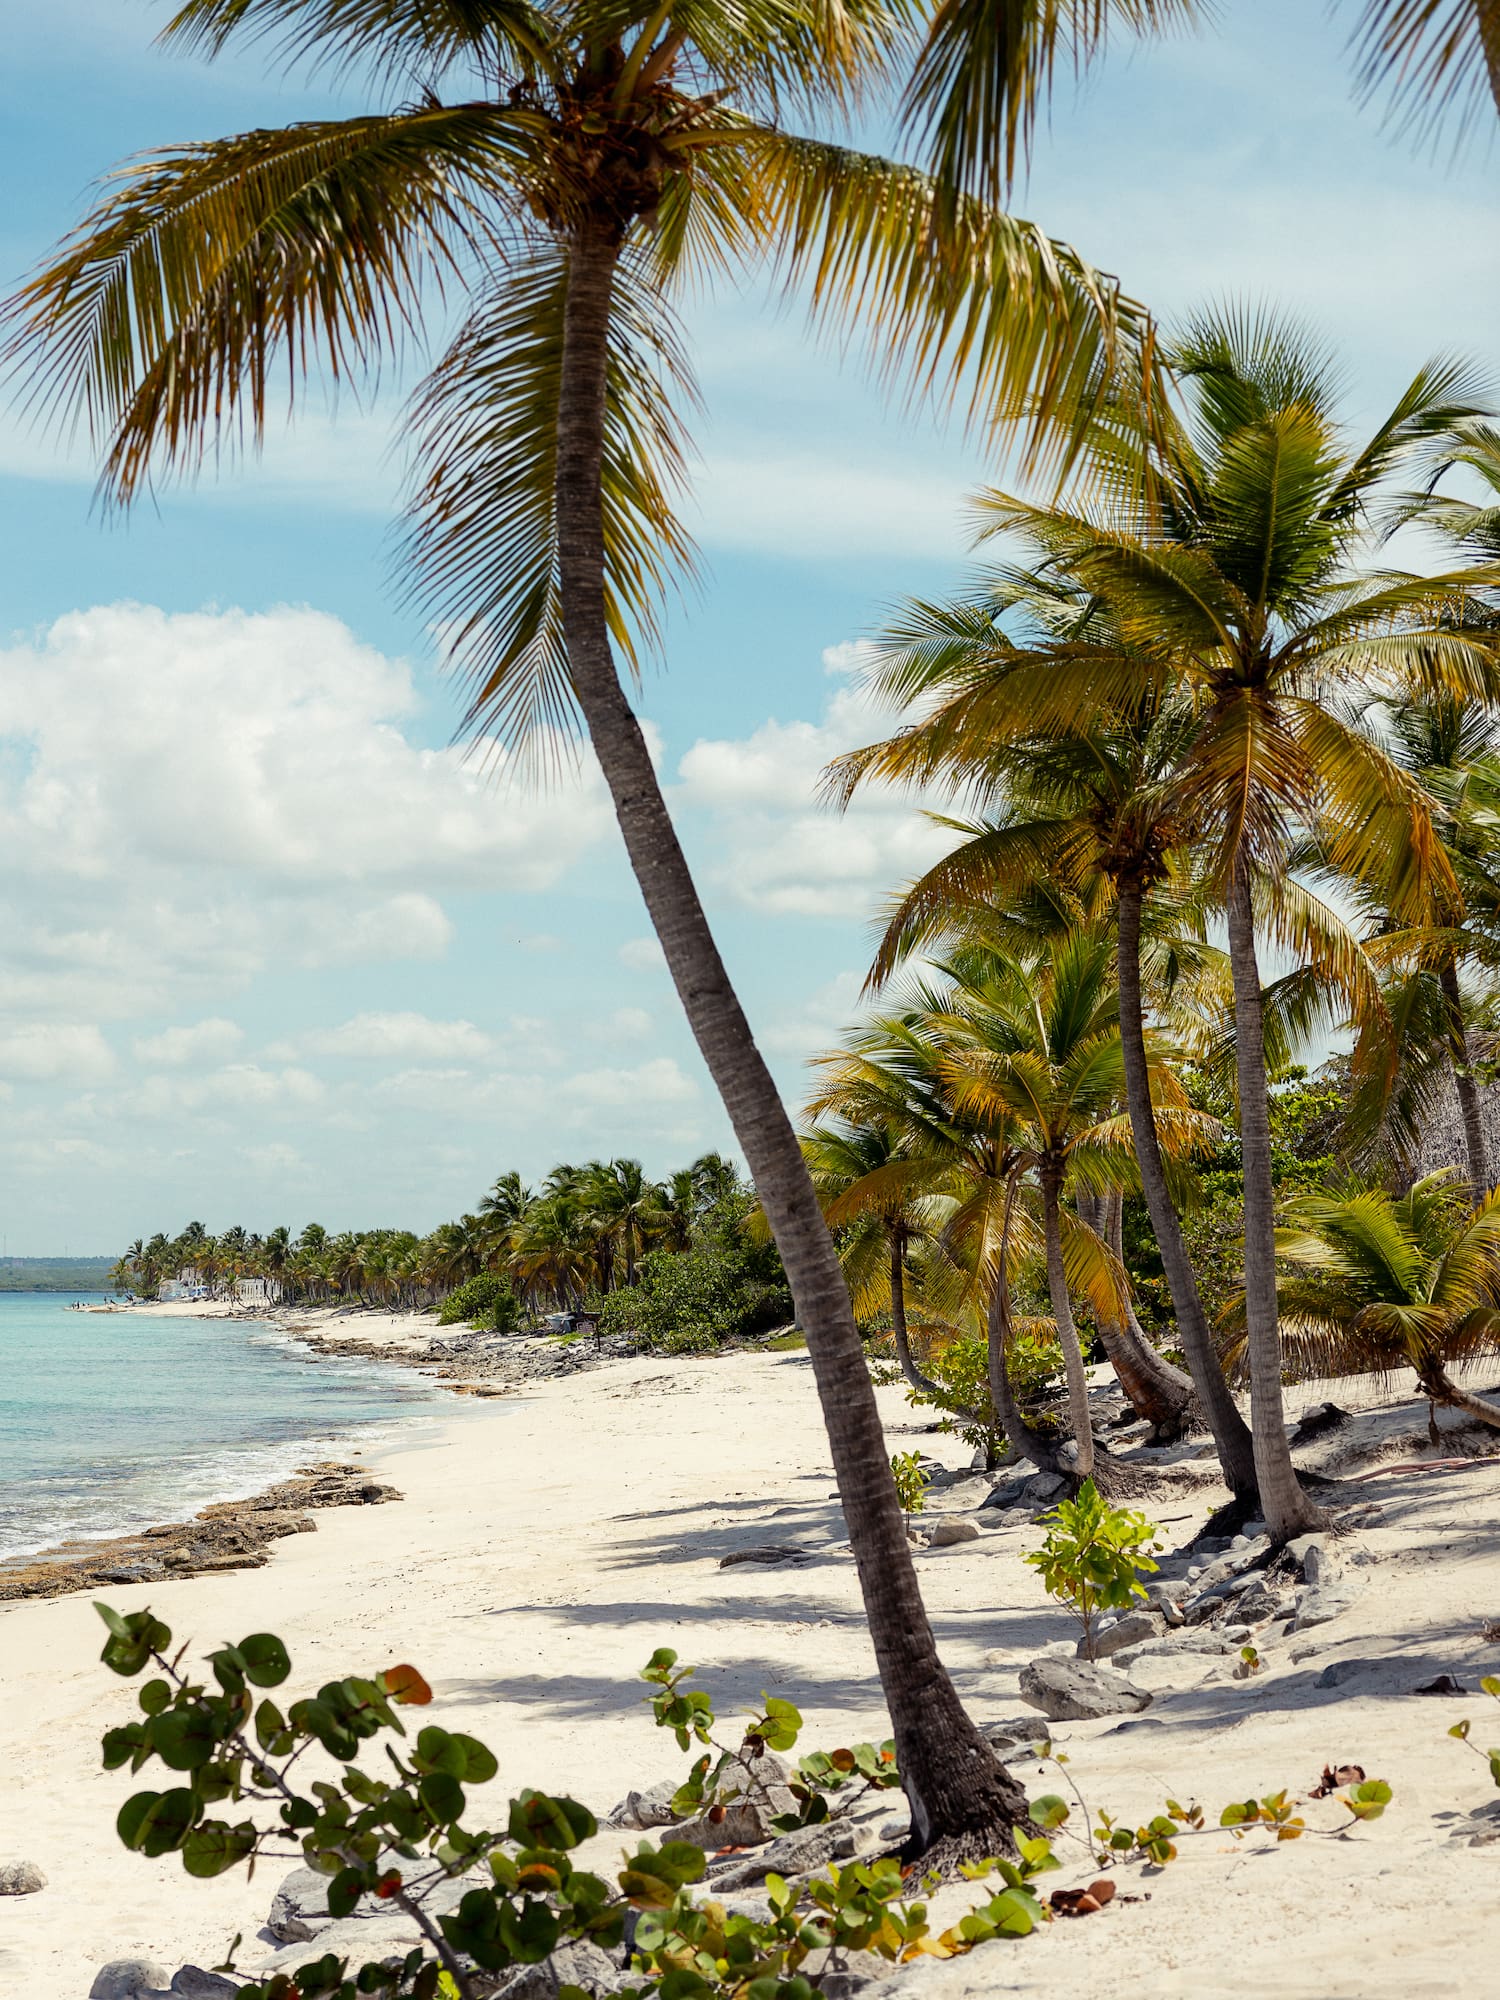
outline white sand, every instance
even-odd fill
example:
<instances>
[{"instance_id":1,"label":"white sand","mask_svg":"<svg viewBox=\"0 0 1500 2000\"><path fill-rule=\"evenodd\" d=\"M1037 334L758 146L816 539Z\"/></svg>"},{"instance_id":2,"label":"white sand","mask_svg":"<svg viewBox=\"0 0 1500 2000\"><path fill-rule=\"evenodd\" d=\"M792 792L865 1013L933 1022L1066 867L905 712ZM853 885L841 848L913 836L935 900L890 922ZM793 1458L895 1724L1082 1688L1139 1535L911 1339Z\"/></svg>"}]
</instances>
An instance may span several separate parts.
<instances>
[{"instance_id":1,"label":"white sand","mask_svg":"<svg viewBox=\"0 0 1500 2000\"><path fill-rule=\"evenodd\" d=\"M383 1455L377 1468L408 1495L404 1505L323 1513L316 1534L280 1542L267 1569L108 1592L123 1610L149 1602L178 1635L206 1646L269 1627L291 1645L296 1693L333 1673L415 1661L438 1691L434 1717L482 1736L498 1751L505 1792L527 1783L573 1791L602 1814L626 1789L686 1767L670 1739L653 1731L634 1675L656 1644L676 1645L731 1715L769 1689L793 1697L809 1716L805 1747L886 1733L851 1560L838 1555L794 1571L716 1567L725 1551L765 1540L836 1535L828 1457L806 1357L793 1354L687 1363L640 1361L546 1384L523 1399L457 1403L439 1447ZM1063 1724L1073 1773L1092 1802L1133 1818L1150 1815L1168 1793L1208 1806L1285 1786L1304 1795L1325 1761L1356 1760L1396 1788L1386 1819L1346 1840L1306 1840L1266 1851L1216 1834L1189 1844L1165 1875L1120 1870L1120 1887L1152 1898L918 1975L936 1993L1361 1996L1493 1991L1500 1934L1500 1846L1469 1847L1469 1813L1498 1798L1483 1764L1444 1734L1460 1714L1474 1717L1477 1740L1500 1742L1500 1709L1486 1699L1412 1698L1408 1689L1444 1669L1471 1685L1500 1664L1478 1627L1500 1611L1500 1465L1370 1481L1388 1521L1353 1544L1379 1559L1353 1572L1366 1587L1352 1612L1315 1633L1317 1658L1292 1666L1293 1639L1269 1645L1262 1677L1158 1695L1155 1729ZM118 1846L111 1819L135 1780L99 1770L98 1737L131 1713L133 1689L96 1663L103 1632L85 1596L0 1606L0 1859L35 1859L51 1879L43 1894L0 1901L0 1993L23 2000L83 2000L98 1964L129 1953L212 1965L239 1929L250 1959L279 1871L195 1884L171 1857L150 1863ZM945 1657L979 1720L1015 1714L1018 1666L1071 1629L1018 1558L1036 1530L1012 1528L918 1560ZM1343 1657L1378 1662L1338 1691L1313 1690L1318 1670ZM896 1390L881 1392L893 1448L909 1448L912 1414ZM956 1440L922 1439L951 1464L966 1455ZM1095 1871L1080 1863L1052 1882L1084 1881ZM1190 1504L1172 1495L1157 1512L1181 1517Z\"/></svg>"}]
</instances>

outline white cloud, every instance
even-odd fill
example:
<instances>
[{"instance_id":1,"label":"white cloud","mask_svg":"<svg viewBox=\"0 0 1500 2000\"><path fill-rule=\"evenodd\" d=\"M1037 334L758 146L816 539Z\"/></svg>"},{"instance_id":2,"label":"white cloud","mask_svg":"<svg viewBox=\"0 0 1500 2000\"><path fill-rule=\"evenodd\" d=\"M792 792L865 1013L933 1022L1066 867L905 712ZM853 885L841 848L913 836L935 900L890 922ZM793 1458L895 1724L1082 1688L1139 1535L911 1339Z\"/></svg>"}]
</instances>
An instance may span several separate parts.
<instances>
[{"instance_id":1,"label":"white cloud","mask_svg":"<svg viewBox=\"0 0 1500 2000\"><path fill-rule=\"evenodd\" d=\"M805 1058L832 1047L860 1014L863 974L844 970L806 997L800 1006L773 1021L760 1037L763 1046L774 1054Z\"/></svg>"},{"instance_id":2,"label":"white cloud","mask_svg":"<svg viewBox=\"0 0 1500 2000\"><path fill-rule=\"evenodd\" d=\"M609 1014L598 1019L592 1025L592 1032L598 1040L612 1043L641 1041L650 1034L653 1024L653 1016L644 1009L629 1006L616 1009Z\"/></svg>"},{"instance_id":3,"label":"white cloud","mask_svg":"<svg viewBox=\"0 0 1500 2000\"><path fill-rule=\"evenodd\" d=\"M0 831L9 861L0 914L11 948L0 981L0 1010L122 1016L178 1010L185 997L235 988L274 959L315 966L438 957L453 933L442 897L469 890L545 891L613 831L610 809L594 763L540 796L505 778L505 757L423 747L408 734L420 708L408 666L360 643L337 618L306 609L168 614L148 606L121 604L71 613L34 638L0 651Z\"/></svg>"},{"instance_id":4,"label":"white cloud","mask_svg":"<svg viewBox=\"0 0 1500 2000\"><path fill-rule=\"evenodd\" d=\"M416 1063L461 1063L482 1061L494 1051L493 1039L468 1020L435 1020L416 1012L367 1012L354 1017L333 1029L309 1031L287 1042L277 1043L271 1053L281 1059L295 1054Z\"/></svg>"},{"instance_id":5,"label":"white cloud","mask_svg":"<svg viewBox=\"0 0 1500 2000\"><path fill-rule=\"evenodd\" d=\"M850 456L846 440L833 450L768 449L765 440L746 441L741 449L709 451L698 486L700 516L693 528L705 545L735 550L749 549L810 562L841 556L952 559L965 548L971 534L963 514L964 498L975 482L955 464L951 468L922 466L908 441L901 470L893 469L890 458L861 461Z\"/></svg>"},{"instance_id":6,"label":"white cloud","mask_svg":"<svg viewBox=\"0 0 1500 2000\"><path fill-rule=\"evenodd\" d=\"M661 945L655 937L639 937L628 940L619 947L617 954L619 961L629 969L643 971L665 970L666 961Z\"/></svg>"},{"instance_id":7,"label":"white cloud","mask_svg":"<svg viewBox=\"0 0 1500 2000\"><path fill-rule=\"evenodd\" d=\"M136 1059L143 1064L155 1068L186 1067L202 1063L223 1062L235 1053L244 1039L244 1030L232 1020L214 1017L202 1020L192 1025L172 1027L156 1035L136 1039L132 1045Z\"/></svg>"},{"instance_id":8,"label":"white cloud","mask_svg":"<svg viewBox=\"0 0 1500 2000\"><path fill-rule=\"evenodd\" d=\"M580 1109L638 1107L648 1115L655 1108L694 1101L699 1095L697 1083L685 1075L673 1059L663 1056L633 1067L601 1068L581 1072L562 1082L559 1092Z\"/></svg>"},{"instance_id":9,"label":"white cloud","mask_svg":"<svg viewBox=\"0 0 1500 2000\"><path fill-rule=\"evenodd\" d=\"M148 1116L173 1117L185 1112L204 1113L217 1118L230 1118L237 1112L254 1109L293 1118L322 1102L326 1094L323 1082L303 1067L289 1066L275 1069L251 1062L231 1064L194 1076L147 1076L136 1091L126 1094L125 1104Z\"/></svg>"},{"instance_id":10,"label":"white cloud","mask_svg":"<svg viewBox=\"0 0 1500 2000\"><path fill-rule=\"evenodd\" d=\"M842 813L823 803L826 774L831 761L890 732L898 719L860 683L849 680L869 659L862 641L827 648L824 667L838 682L827 696L821 721L770 719L744 738L701 740L685 753L678 766L678 800L712 815L727 850L713 878L733 899L770 913L834 917L872 913L884 895L929 867L952 843L952 835L932 825L907 796L864 787Z\"/></svg>"},{"instance_id":11,"label":"white cloud","mask_svg":"<svg viewBox=\"0 0 1500 2000\"><path fill-rule=\"evenodd\" d=\"M31 1023L18 1025L0 1033L0 1075L24 1081L83 1083L103 1080L111 1075L115 1066L114 1054L97 1026L89 1024Z\"/></svg>"}]
</instances>

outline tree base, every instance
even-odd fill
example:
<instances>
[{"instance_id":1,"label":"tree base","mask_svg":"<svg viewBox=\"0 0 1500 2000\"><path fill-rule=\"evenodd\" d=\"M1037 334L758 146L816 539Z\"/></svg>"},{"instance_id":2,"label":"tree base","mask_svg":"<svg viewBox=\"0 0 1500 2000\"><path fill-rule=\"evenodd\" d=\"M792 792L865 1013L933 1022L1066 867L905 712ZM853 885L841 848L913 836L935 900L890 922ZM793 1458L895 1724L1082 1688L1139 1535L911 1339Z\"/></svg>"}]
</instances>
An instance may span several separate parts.
<instances>
[{"instance_id":1,"label":"tree base","mask_svg":"<svg viewBox=\"0 0 1500 2000\"><path fill-rule=\"evenodd\" d=\"M963 1798L956 1811L945 1813L940 1808L929 1811L930 1827L925 1843L918 1838L914 1814L913 1830L897 1854L903 1868L921 1877L934 1873L948 1880L957 1878L961 1864L1017 1856L1016 1834L1034 1835L1039 1831L1029 1817L1027 1797L1022 1786L997 1759L977 1785L965 1783Z\"/></svg>"}]
</instances>

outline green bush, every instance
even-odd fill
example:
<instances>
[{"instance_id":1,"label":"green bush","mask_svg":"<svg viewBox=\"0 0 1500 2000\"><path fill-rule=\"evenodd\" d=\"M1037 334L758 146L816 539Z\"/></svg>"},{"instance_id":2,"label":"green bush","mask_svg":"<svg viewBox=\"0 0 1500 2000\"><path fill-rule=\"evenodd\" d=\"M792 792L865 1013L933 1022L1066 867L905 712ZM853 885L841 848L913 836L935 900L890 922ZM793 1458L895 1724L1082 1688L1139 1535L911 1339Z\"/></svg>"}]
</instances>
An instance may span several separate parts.
<instances>
[{"instance_id":1,"label":"green bush","mask_svg":"<svg viewBox=\"0 0 1500 2000\"><path fill-rule=\"evenodd\" d=\"M504 1333L513 1333L519 1324L521 1313L520 1303L506 1279L495 1272L482 1272L462 1283L443 1300L438 1315L438 1324L444 1326L465 1322L482 1329Z\"/></svg>"},{"instance_id":2,"label":"green bush","mask_svg":"<svg viewBox=\"0 0 1500 2000\"><path fill-rule=\"evenodd\" d=\"M912 1404L938 1408L948 1413L945 1428L986 1453L987 1462L993 1464L1007 1445L990 1395L987 1341L960 1335L927 1360L924 1370L944 1391L939 1398L912 1394ZM1027 1409L1059 1379L1064 1368L1061 1348L1054 1334L1046 1328L1014 1328L1009 1349L1009 1378L1018 1402Z\"/></svg>"},{"instance_id":3,"label":"green bush","mask_svg":"<svg viewBox=\"0 0 1500 2000\"><path fill-rule=\"evenodd\" d=\"M684 1252L651 1251L638 1262L635 1284L606 1295L600 1310L600 1331L605 1334L632 1334L665 1353L705 1352L728 1340L762 1331L785 1321L792 1313L790 1293L784 1282L758 1274L755 1253L713 1239Z\"/></svg>"},{"instance_id":4,"label":"green bush","mask_svg":"<svg viewBox=\"0 0 1500 2000\"><path fill-rule=\"evenodd\" d=\"M329 1914L340 1920L362 1909L400 1911L423 1936L404 1956L357 1966L312 1939L298 1967L239 1984L241 2000L480 2000L520 1968L539 1964L574 1939L617 1953L630 1935L627 1993L645 2000L813 2000L828 1975L842 1976L846 1953L870 1951L897 1965L935 1949L945 1959L995 1937L1024 1938L1046 1918L1031 1879L1058 1866L1046 1839L1017 1836L1018 1861L985 1862L975 1875L1000 1872L1003 1890L934 1940L923 1902L907 1902L911 1884L893 1855L851 1864L801 1882L768 1876L764 1916L696 1900L691 1889L707 1872L701 1843L645 1839L610 1879L575 1866L571 1851L599 1831L593 1815L574 1799L528 1790L480 1809L500 1823L490 1831L465 1826L469 1788L495 1779L499 1763L482 1741L432 1724L410 1733L402 1712L431 1703L432 1688L410 1664L339 1679L284 1705L257 1691L281 1687L292 1671L282 1640L265 1632L217 1649L193 1678L168 1629L148 1609L125 1615L99 1604L109 1632L102 1659L119 1676L144 1680L133 1717L104 1735L104 1768L163 1766L168 1789L134 1792L115 1820L123 1845L153 1860L175 1852L188 1875L207 1879L261 1861L301 1860L325 1878ZM712 1816L746 1779L770 1800L756 1768L765 1753L794 1747L803 1722L794 1704L770 1696L734 1746L713 1740L714 1703L666 1647L644 1669L653 1716L687 1750L694 1738L708 1746L672 1805ZM834 1819L867 1793L899 1787L894 1746L864 1743L802 1758L778 1830ZM306 1782L300 1760L314 1743L329 1755L328 1776ZM430 1908L434 1893L458 1877L469 1883L455 1907ZM360 1761L377 1737L386 1739L378 1776ZM562 1986L563 2000L585 2000L580 1987Z\"/></svg>"},{"instance_id":5,"label":"green bush","mask_svg":"<svg viewBox=\"0 0 1500 2000\"><path fill-rule=\"evenodd\" d=\"M1084 1481L1075 1499L1061 1501L1040 1523L1050 1531L1041 1549L1025 1555L1024 1560L1040 1572L1045 1588L1081 1620L1087 1657L1094 1658L1095 1622L1101 1612L1122 1610L1147 1595L1138 1575L1158 1569L1151 1552L1158 1547L1159 1528L1139 1512L1109 1506L1090 1479Z\"/></svg>"}]
</instances>

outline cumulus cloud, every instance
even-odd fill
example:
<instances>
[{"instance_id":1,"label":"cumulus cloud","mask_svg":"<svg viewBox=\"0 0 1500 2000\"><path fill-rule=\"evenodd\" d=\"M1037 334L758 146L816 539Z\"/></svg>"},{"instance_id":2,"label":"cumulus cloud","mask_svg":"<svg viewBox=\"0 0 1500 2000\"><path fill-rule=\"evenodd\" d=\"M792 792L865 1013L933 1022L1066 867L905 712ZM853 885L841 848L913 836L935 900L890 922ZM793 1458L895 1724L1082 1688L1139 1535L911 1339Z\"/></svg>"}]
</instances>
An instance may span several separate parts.
<instances>
[{"instance_id":1,"label":"cumulus cloud","mask_svg":"<svg viewBox=\"0 0 1500 2000\"><path fill-rule=\"evenodd\" d=\"M202 1020L192 1025L172 1027L156 1035L138 1038L132 1044L137 1061L151 1068L177 1068L225 1061L237 1051L244 1038L244 1030L234 1021L216 1017Z\"/></svg>"},{"instance_id":2,"label":"cumulus cloud","mask_svg":"<svg viewBox=\"0 0 1500 2000\"><path fill-rule=\"evenodd\" d=\"M657 1107L691 1102L699 1096L697 1082L685 1075L673 1058L661 1056L632 1067L602 1067L577 1073L560 1084L560 1093L577 1108L625 1108L633 1106Z\"/></svg>"},{"instance_id":3,"label":"cumulus cloud","mask_svg":"<svg viewBox=\"0 0 1500 2000\"><path fill-rule=\"evenodd\" d=\"M863 974L844 970L806 997L801 1005L774 1020L761 1036L763 1046L774 1054L804 1058L831 1048L860 1014Z\"/></svg>"},{"instance_id":4,"label":"cumulus cloud","mask_svg":"<svg viewBox=\"0 0 1500 2000\"><path fill-rule=\"evenodd\" d=\"M919 874L951 846L952 835L933 825L906 795L863 788L842 814L823 802L825 774L835 757L889 733L898 719L875 699L860 676L871 655L866 642L847 642L824 651L824 670L837 683L826 696L820 721L770 719L743 738L699 740L679 761L677 796L683 804L707 813L716 825L725 851L713 878L732 899L769 913L821 917L847 916L873 910L885 892Z\"/></svg>"},{"instance_id":5,"label":"cumulus cloud","mask_svg":"<svg viewBox=\"0 0 1500 2000\"><path fill-rule=\"evenodd\" d=\"M278 1056L304 1055L415 1063L431 1063L483 1061L495 1048L492 1037L467 1020L435 1020L416 1012L369 1012L360 1014L331 1029L309 1031L291 1041L276 1044L272 1053Z\"/></svg>"},{"instance_id":6,"label":"cumulus cloud","mask_svg":"<svg viewBox=\"0 0 1500 2000\"><path fill-rule=\"evenodd\" d=\"M28 1082L65 1082L78 1084L104 1080L115 1071L115 1055L97 1026L90 1024L24 1023L0 1032L0 1076Z\"/></svg>"},{"instance_id":7,"label":"cumulus cloud","mask_svg":"<svg viewBox=\"0 0 1500 2000\"><path fill-rule=\"evenodd\" d=\"M658 940L654 936L629 939L619 947L617 955L620 962L630 970L649 971L664 969L666 962L662 948Z\"/></svg>"},{"instance_id":8,"label":"cumulus cloud","mask_svg":"<svg viewBox=\"0 0 1500 2000\"><path fill-rule=\"evenodd\" d=\"M0 1007L70 1006L91 992L98 1015L178 1006L185 990L222 990L255 974L274 952L308 965L438 957L452 936L445 894L497 888L523 893L549 889L611 829L609 806L593 762L541 795L507 780L504 754L428 748L411 738L420 708L408 666L363 644L336 618L307 609L170 614L146 605L120 604L67 614L38 636L0 653L0 828L10 863L0 920L19 945L0 980Z\"/></svg>"}]
</instances>

